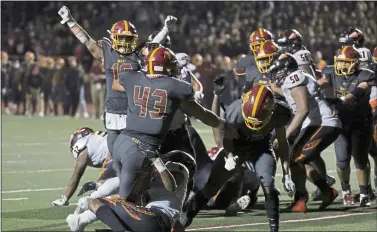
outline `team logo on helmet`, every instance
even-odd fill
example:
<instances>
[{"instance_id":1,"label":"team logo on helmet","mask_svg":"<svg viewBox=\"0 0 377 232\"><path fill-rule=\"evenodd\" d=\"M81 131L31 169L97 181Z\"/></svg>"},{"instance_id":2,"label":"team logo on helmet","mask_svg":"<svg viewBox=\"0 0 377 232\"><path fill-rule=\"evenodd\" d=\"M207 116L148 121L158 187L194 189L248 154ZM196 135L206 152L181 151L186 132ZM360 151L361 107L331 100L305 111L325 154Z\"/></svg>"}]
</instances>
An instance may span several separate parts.
<instances>
[{"instance_id":1,"label":"team logo on helmet","mask_svg":"<svg viewBox=\"0 0 377 232\"><path fill-rule=\"evenodd\" d=\"M255 84L251 90L247 92L243 98L242 109L242 115L244 119L246 125L249 129L257 131L261 129L266 126L269 122L271 118L273 110L274 104L274 99L273 94L270 88L263 85Z\"/></svg>"}]
</instances>

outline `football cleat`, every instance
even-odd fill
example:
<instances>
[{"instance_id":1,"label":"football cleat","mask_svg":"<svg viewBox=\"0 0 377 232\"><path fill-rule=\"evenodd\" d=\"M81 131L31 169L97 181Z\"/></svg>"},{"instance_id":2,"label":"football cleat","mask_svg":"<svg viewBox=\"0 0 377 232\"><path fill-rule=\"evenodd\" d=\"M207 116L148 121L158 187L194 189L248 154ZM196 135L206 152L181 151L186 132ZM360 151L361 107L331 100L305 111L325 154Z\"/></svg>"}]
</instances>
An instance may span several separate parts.
<instances>
[{"instance_id":1,"label":"football cleat","mask_svg":"<svg viewBox=\"0 0 377 232\"><path fill-rule=\"evenodd\" d=\"M324 193L323 196L323 200L320 206L319 205L319 210L323 210L333 203L334 200L338 197L338 193L336 189L332 188L329 189L331 190L327 193Z\"/></svg>"},{"instance_id":2,"label":"football cleat","mask_svg":"<svg viewBox=\"0 0 377 232\"><path fill-rule=\"evenodd\" d=\"M294 213L305 213L307 212L307 208L306 201L305 199L298 199L300 200L296 200L284 211L286 211Z\"/></svg>"},{"instance_id":3,"label":"football cleat","mask_svg":"<svg viewBox=\"0 0 377 232\"><path fill-rule=\"evenodd\" d=\"M322 193L319 189L318 187L315 192L314 191L312 195L313 201L321 201L322 199ZM336 183L336 179L334 177L327 175L327 183L330 187L334 185Z\"/></svg>"},{"instance_id":4,"label":"football cleat","mask_svg":"<svg viewBox=\"0 0 377 232\"><path fill-rule=\"evenodd\" d=\"M352 195L352 191L350 190L346 190L348 191L342 191L343 199L343 204L346 206L354 205L355 201L354 197Z\"/></svg>"},{"instance_id":5,"label":"football cleat","mask_svg":"<svg viewBox=\"0 0 377 232\"><path fill-rule=\"evenodd\" d=\"M225 212L226 216L236 216L238 212L239 212L247 208L251 201L250 197L248 195L244 195L236 200L233 200L226 209Z\"/></svg>"},{"instance_id":6,"label":"football cleat","mask_svg":"<svg viewBox=\"0 0 377 232\"><path fill-rule=\"evenodd\" d=\"M369 196L364 194L360 194L360 207L367 207L371 206L371 204Z\"/></svg>"}]
</instances>

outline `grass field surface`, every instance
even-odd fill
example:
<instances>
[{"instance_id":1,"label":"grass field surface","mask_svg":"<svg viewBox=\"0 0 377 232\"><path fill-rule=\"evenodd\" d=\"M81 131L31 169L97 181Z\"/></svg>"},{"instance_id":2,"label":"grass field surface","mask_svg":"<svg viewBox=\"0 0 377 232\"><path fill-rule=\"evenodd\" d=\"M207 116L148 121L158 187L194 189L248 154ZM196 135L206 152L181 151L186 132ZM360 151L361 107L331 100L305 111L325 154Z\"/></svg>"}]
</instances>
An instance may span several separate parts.
<instances>
[{"instance_id":1,"label":"grass field surface","mask_svg":"<svg viewBox=\"0 0 377 232\"><path fill-rule=\"evenodd\" d=\"M70 153L68 144L70 134L79 127L87 126L97 130L104 130L102 120L79 120L61 117L31 118L8 116L2 116L2 139L1 168L2 178L1 185L2 231L69 231L65 219L68 214L73 212L77 198L73 197L70 201L70 206L62 207L52 207L51 202L61 196L76 164ZM344 207L339 197L333 205L323 212L317 210L319 203L310 201L308 206L310 211L306 214L281 213L281 231L377 231L376 223L377 219L376 202L368 209L361 209L356 205L352 207ZM256 210L241 213L235 217L224 217L224 211L220 210L204 211L200 213L188 231L268 231L269 229L264 207L263 196L259 195L259 202ZM208 149L214 145L211 128L207 127L200 123L194 124L204 140ZM322 155L326 161L329 174L337 177L335 169L335 154L331 145ZM291 202L283 190L281 182L281 170L279 169L276 179L277 186L282 191L281 202L281 208L285 208ZM100 169L88 168L81 181L80 186L84 183L97 178ZM98 222L86 228L87 232L106 227L103 223ZM359 192L354 170L351 174L353 193ZM307 187L312 192L315 188L308 182ZM340 192L339 180L334 187Z\"/></svg>"}]
</instances>

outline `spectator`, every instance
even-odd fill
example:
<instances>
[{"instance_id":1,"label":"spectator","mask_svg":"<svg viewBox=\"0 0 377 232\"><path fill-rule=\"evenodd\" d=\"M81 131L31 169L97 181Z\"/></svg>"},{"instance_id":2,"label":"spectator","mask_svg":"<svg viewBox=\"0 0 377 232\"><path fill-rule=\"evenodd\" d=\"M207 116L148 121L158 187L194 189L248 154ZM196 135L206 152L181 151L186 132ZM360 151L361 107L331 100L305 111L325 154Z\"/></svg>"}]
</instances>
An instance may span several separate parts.
<instances>
[{"instance_id":1,"label":"spectator","mask_svg":"<svg viewBox=\"0 0 377 232\"><path fill-rule=\"evenodd\" d=\"M74 117L76 113L78 106L80 98L80 90L82 83L82 75L78 67L75 57L69 57L68 62L68 68L67 66L66 71L64 74L64 87L65 91L64 106L64 115L69 115L72 117Z\"/></svg>"},{"instance_id":2,"label":"spectator","mask_svg":"<svg viewBox=\"0 0 377 232\"><path fill-rule=\"evenodd\" d=\"M31 73L25 78L27 78L26 83L26 115L30 117L31 116L35 114L39 109L40 111L40 103L43 84L43 80L44 78L40 71L40 69L38 65L37 64L33 64L31 69Z\"/></svg>"},{"instance_id":3,"label":"spectator","mask_svg":"<svg viewBox=\"0 0 377 232\"><path fill-rule=\"evenodd\" d=\"M93 104L92 111L92 117L96 119L100 118L103 115L104 111L104 106L106 87L106 80L105 71L101 62L97 60L93 60L93 65L90 71L91 85L91 92L92 106Z\"/></svg>"},{"instance_id":4,"label":"spectator","mask_svg":"<svg viewBox=\"0 0 377 232\"><path fill-rule=\"evenodd\" d=\"M11 77L10 73L11 69L11 65L8 59L8 55L7 52L3 51L1 51L1 94L4 101L4 107L5 113L9 115L10 113L10 111L8 107L8 102L11 90Z\"/></svg>"},{"instance_id":5,"label":"spectator","mask_svg":"<svg viewBox=\"0 0 377 232\"><path fill-rule=\"evenodd\" d=\"M31 74L32 68L34 66L35 58L35 54L29 51L25 53L24 57L24 61L21 66L23 78L22 79L24 82L22 84L23 95L22 98L23 111L23 115L26 115L26 111L28 110L27 105L27 99L28 83L28 79Z\"/></svg>"},{"instance_id":6,"label":"spectator","mask_svg":"<svg viewBox=\"0 0 377 232\"><path fill-rule=\"evenodd\" d=\"M20 113L20 104L22 103L23 99L23 92L24 92L22 83L24 83L23 76L23 74L20 63L17 59L13 62L13 66L11 70L11 78L12 76L11 82L11 86L13 98L13 103L16 104L16 115L19 115Z\"/></svg>"},{"instance_id":7,"label":"spectator","mask_svg":"<svg viewBox=\"0 0 377 232\"><path fill-rule=\"evenodd\" d=\"M64 85L64 78L65 72L66 72L64 68L65 62L63 58L58 58L56 62L56 71L53 76L52 85L52 96L55 116L59 115L59 114L63 113L63 104L65 92Z\"/></svg>"}]
</instances>

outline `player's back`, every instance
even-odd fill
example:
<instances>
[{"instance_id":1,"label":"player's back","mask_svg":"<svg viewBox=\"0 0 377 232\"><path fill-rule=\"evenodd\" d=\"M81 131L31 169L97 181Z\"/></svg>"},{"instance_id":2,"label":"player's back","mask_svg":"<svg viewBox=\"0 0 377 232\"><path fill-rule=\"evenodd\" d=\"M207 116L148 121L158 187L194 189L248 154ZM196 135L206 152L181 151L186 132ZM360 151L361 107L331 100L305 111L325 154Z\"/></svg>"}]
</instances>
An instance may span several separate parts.
<instances>
[{"instance_id":1,"label":"player's back","mask_svg":"<svg viewBox=\"0 0 377 232\"><path fill-rule=\"evenodd\" d=\"M154 145L159 145L167 134L174 115L179 107L182 100L186 100L193 97L193 89L187 82L181 81L172 77L164 76L154 78L150 78L141 72L133 72L135 73L122 74L120 81L126 92L128 97L128 110L127 127L122 133L132 136L144 142Z\"/></svg>"},{"instance_id":2,"label":"player's back","mask_svg":"<svg viewBox=\"0 0 377 232\"><path fill-rule=\"evenodd\" d=\"M107 92L106 97L106 108L107 112L112 113L126 114L128 106L127 95L120 92L114 91L112 89L112 84L114 79L119 79L120 73L125 72L129 72L138 71L140 68L139 62L137 56L133 54L129 55L122 55L116 51L112 49L111 43L109 39L105 38L104 39L101 44L103 52L104 60L104 65L106 77L106 88Z\"/></svg>"},{"instance_id":3,"label":"player's back","mask_svg":"<svg viewBox=\"0 0 377 232\"><path fill-rule=\"evenodd\" d=\"M367 48L363 46L364 47L355 47L355 48L359 54L360 58L359 56L360 66L361 68L365 68L372 69L371 65L373 64L373 60L371 51Z\"/></svg>"},{"instance_id":4,"label":"player's back","mask_svg":"<svg viewBox=\"0 0 377 232\"><path fill-rule=\"evenodd\" d=\"M301 70L297 70L286 77L283 81L282 87L284 95L288 103L294 114L296 113L296 104L291 94L291 89L300 86L305 85L309 94L308 99L308 105L309 113L303 124L303 128L309 125L313 125L334 126L339 127L340 123L336 113L325 99L323 94L320 90L320 87L316 81L314 77Z\"/></svg>"},{"instance_id":5,"label":"player's back","mask_svg":"<svg viewBox=\"0 0 377 232\"><path fill-rule=\"evenodd\" d=\"M101 166L103 161L106 157L108 153L107 138L107 133L105 132L100 132L98 131L91 135L90 136L90 137L87 144L89 160L88 161L88 165L92 167L97 167Z\"/></svg>"}]
</instances>

